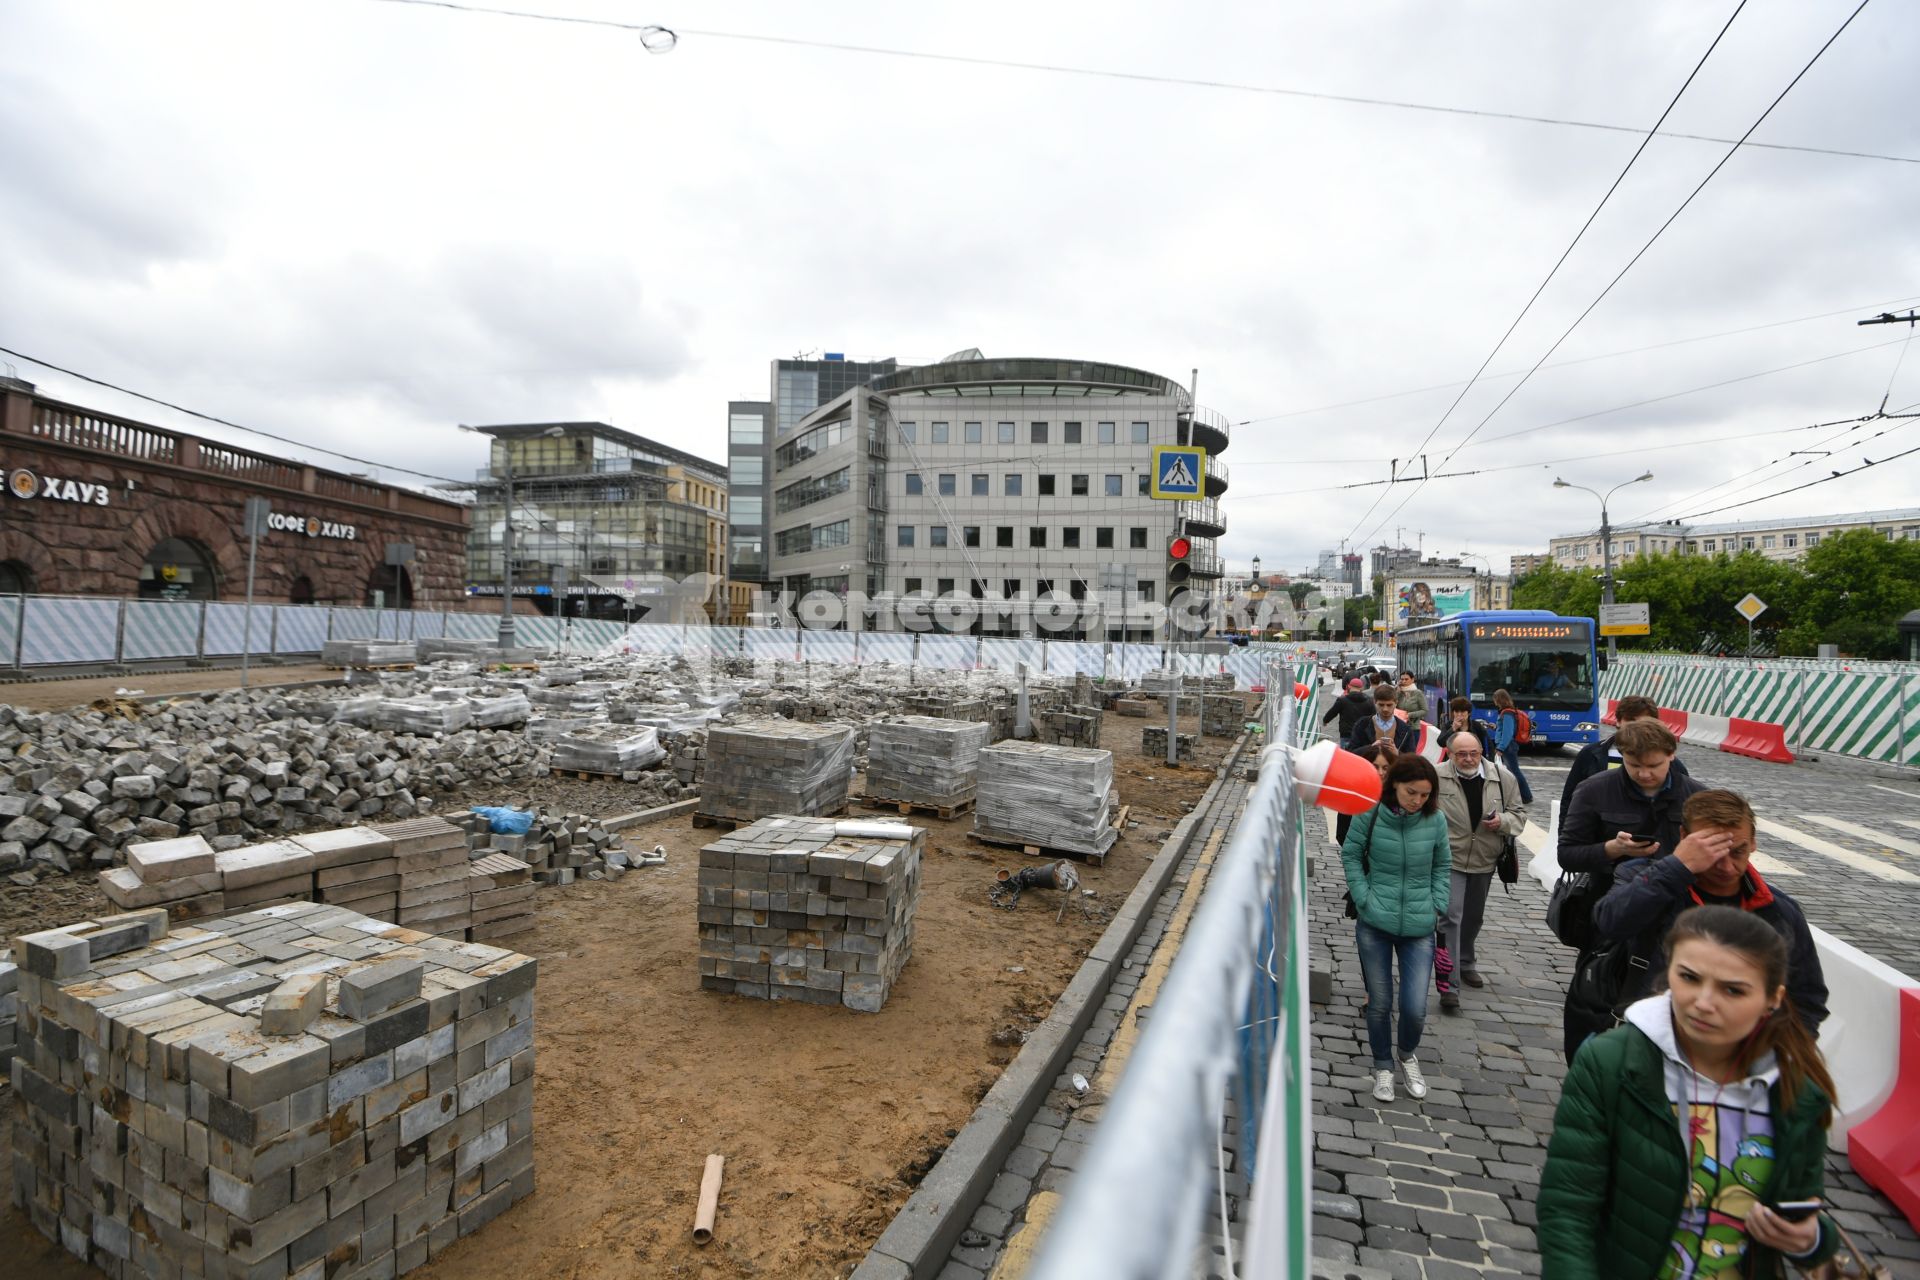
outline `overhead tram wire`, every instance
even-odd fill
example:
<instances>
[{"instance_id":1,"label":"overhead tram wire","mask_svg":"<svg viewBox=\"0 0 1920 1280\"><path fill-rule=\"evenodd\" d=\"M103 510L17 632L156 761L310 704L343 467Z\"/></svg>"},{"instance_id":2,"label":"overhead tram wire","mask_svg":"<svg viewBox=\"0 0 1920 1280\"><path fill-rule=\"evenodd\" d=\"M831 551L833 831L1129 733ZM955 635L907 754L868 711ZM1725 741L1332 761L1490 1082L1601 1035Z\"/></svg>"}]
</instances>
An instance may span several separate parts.
<instances>
[{"instance_id":1,"label":"overhead tram wire","mask_svg":"<svg viewBox=\"0 0 1920 1280\"><path fill-rule=\"evenodd\" d=\"M1867 6L1870 0L1862 1L1827 39L1800 70L1673 212L1535 363L1532 367L1464 438L1450 450L1440 464L1441 470L1485 426L1623 279L1743 146L1752 133L1764 122ZM1369 541L1395 517L1421 491L1422 485L1417 487L1362 541Z\"/></svg>"},{"instance_id":2,"label":"overhead tram wire","mask_svg":"<svg viewBox=\"0 0 1920 1280\"><path fill-rule=\"evenodd\" d=\"M687 36L1003 69L1339 103L1349 105L1637 135L1646 132L1641 127L1593 121L1221 80L1033 62L742 32L681 27L536 12L442 0L374 0L378 2L477 14L619 30L646 37L659 32L672 41L663 48L648 47L651 52L669 52L681 36ZM1750 148L1920 165L1920 157L1780 143L1748 142ZM1725 145L1733 140L1722 137L1681 132L1662 132L1660 138Z\"/></svg>"},{"instance_id":3,"label":"overhead tram wire","mask_svg":"<svg viewBox=\"0 0 1920 1280\"><path fill-rule=\"evenodd\" d=\"M1809 462L1797 465L1809 465L1815 456L1829 456L1824 447L1858 431L1862 426L1879 418L1881 414L1867 414L1852 418L1815 424L1817 428L1840 426L1844 429L1831 436L1814 441L1807 449L1795 450L1681 497L1664 502L1634 518L1634 523L1644 522L1665 511L1692 503L1717 490L1725 489L1751 477L1760 477L1720 495L1722 499L1780 478L1768 477L1761 474L1789 463L1796 457L1806 457Z\"/></svg>"},{"instance_id":4,"label":"overhead tram wire","mask_svg":"<svg viewBox=\"0 0 1920 1280\"><path fill-rule=\"evenodd\" d=\"M1648 131L1573 238L1476 370L1417 446L1404 456L1423 459L1426 447L1470 391L1523 321L1614 195L1685 93L1744 8L1748 0L1740 0L1735 8L1653 125ZM1343 545L1354 541L1354 536L1377 508L1387 491L1382 489L1342 541ZM1544 361L1544 356L1508 394L1508 399ZM1457 450L1457 446L1441 464L1441 471Z\"/></svg>"},{"instance_id":5,"label":"overhead tram wire","mask_svg":"<svg viewBox=\"0 0 1920 1280\"><path fill-rule=\"evenodd\" d=\"M378 469L430 480L442 487L467 487L471 483L391 464L377 462L276 434L206 413L67 368L5 346L0 346L0 352L63 375L181 413L190 417L331 457Z\"/></svg>"},{"instance_id":6,"label":"overhead tram wire","mask_svg":"<svg viewBox=\"0 0 1920 1280\"><path fill-rule=\"evenodd\" d=\"M1884 458L1865 461L1859 465L1843 471L1835 471L1827 477L1818 478L1805 483L1737 503L1688 514L1675 519L1681 521L1691 520L1769 501L1776 498L1849 477L1865 470L1920 453L1920 446L1916 446ZM1896 417L1920 418L1920 414L1886 415Z\"/></svg>"}]
</instances>

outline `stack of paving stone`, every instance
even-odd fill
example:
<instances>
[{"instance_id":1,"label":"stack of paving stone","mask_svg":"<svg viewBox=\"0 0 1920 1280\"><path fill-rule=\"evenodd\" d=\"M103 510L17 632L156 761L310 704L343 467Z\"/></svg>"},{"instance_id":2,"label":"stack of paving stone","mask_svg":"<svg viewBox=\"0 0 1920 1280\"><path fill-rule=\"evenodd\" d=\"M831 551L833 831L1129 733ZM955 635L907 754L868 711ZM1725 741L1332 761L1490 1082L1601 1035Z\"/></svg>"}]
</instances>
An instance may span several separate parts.
<instances>
[{"instance_id":1,"label":"stack of paving stone","mask_svg":"<svg viewBox=\"0 0 1920 1280\"><path fill-rule=\"evenodd\" d=\"M221 878L225 912L229 913L297 901L311 901L314 894L315 856L310 850L291 840L280 840L217 852L214 861Z\"/></svg>"},{"instance_id":2,"label":"stack of paving stone","mask_svg":"<svg viewBox=\"0 0 1920 1280\"><path fill-rule=\"evenodd\" d=\"M1104 857L1117 835L1109 820L1112 792L1112 753L1106 750L1005 741L980 751L974 834L988 840Z\"/></svg>"},{"instance_id":3,"label":"stack of paving stone","mask_svg":"<svg viewBox=\"0 0 1920 1280\"><path fill-rule=\"evenodd\" d=\"M532 741L538 743L559 741L568 735L585 730L598 723L598 716L583 714L565 714L561 715L543 715L530 718L526 728L526 735Z\"/></svg>"},{"instance_id":4,"label":"stack of paving stone","mask_svg":"<svg viewBox=\"0 0 1920 1280\"><path fill-rule=\"evenodd\" d=\"M509 853L489 853L469 863L472 898L471 941L478 942L497 940L530 930L535 924L535 887L531 866Z\"/></svg>"},{"instance_id":5,"label":"stack of paving stone","mask_svg":"<svg viewBox=\"0 0 1920 1280\"><path fill-rule=\"evenodd\" d=\"M214 850L200 835L193 835L129 845L126 850L127 865L99 872L99 882L108 901L126 912L159 907L174 921L186 921L223 915L227 909Z\"/></svg>"},{"instance_id":6,"label":"stack of paving stone","mask_svg":"<svg viewBox=\"0 0 1920 1280\"><path fill-rule=\"evenodd\" d=\"M600 726L584 728L567 734L555 742L551 763L553 770L573 770L605 775L623 775L651 768L665 758L653 728Z\"/></svg>"},{"instance_id":7,"label":"stack of paving stone","mask_svg":"<svg viewBox=\"0 0 1920 1280\"><path fill-rule=\"evenodd\" d=\"M516 691L496 696L476 695L468 700L472 713L472 723L477 727L498 727L527 724L531 717L531 703L524 693Z\"/></svg>"},{"instance_id":8,"label":"stack of paving stone","mask_svg":"<svg viewBox=\"0 0 1920 1280\"><path fill-rule=\"evenodd\" d=\"M598 715L604 712L609 695L614 691L614 686L604 682L579 682L551 687L531 686L525 692L531 703L551 711Z\"/></svg>"},{"instance_id":9,"label":"stack of paving stone","mask_svg":"<svg viewBox=\"0 0 1920 1280\"><path fill-rule=\"evenodd\" d=\"M699 966L703 988L759 998L845 1006L862 1012L879 1012L911 953L925 830L900 824L898 837L838 835L834 820L772 816L717 839L702 849L698 874Z\"/></svg>"},{"instance_id":10,"label":"stack of paving stone","mask_svg":"<svg viewBox=\"0 0 1920 1280\"><path fill-rule=\"evenodd\" d=\"M1167 750L1167 729L1163 726L1145 726L1141 734L1141 755L1153 760L1165 762ZM1176 763L1191 763L1193 759L1195 739L1193 734L1179 732L1176 736Z\"/></svg>"},{"instance_id":11,"label":"stack of paving stone","mask_svg":"<svg viewBox=\"0 0 1920 1280\"><path fill-rule=\"evenodd\" d=\"M291 837L293 843L307 850L314 858L315 897L319 900L378 920L393 921L397 916L400 882L399 866L391 839L368 827L352 827L334 830L299 834Z\"/></svg>"},{"instance_id":12,"label":"stack of paving stone","mask_svg":"<svg viewBox=\"0 0 1920 1280\"><path fill-rule=\"evenodd\" d=\"M8 1072L18 1044L17 1005L17 967L11 960L0 959L0 1072Z\"/></svg>"},{"instance_id":13,"label":"stack of paving stone","mask_svg":"<svg viewBox=\"0 0 1920 1280\"><path fill-rule=\"evenodd\" d=\"M1234 737L1240 733L1247 718L1245 700L1240 694L1206 694L1201 699L1201 732L1203 736Z\"/></svg>"},{"instance_id":14,"label":"stack of paving stone","mask_svg":"<svg viewBox=\"0 0 1920 1280\"><path fill-rule=\"evenodd\" d=\"M371 640L342 640L323 642L322 663L334 667L362 667L406 665L416 663L417 650L414 644Z\"/></svg>"},{"instance_id":15,"label":"stack of paving stone","mask_svg":"<svg viewBox=\"0 0 1920 1280\"><path fill-rule=\"evenodd\" d=\"M375 826L372 830L391 841L399 879L396 922L403 926L448 937L464 937L471 923L471 886L468 871L469 860L466 833L460 828L434 816Z\"/></svg>"},{"instance_id":16,"label":"stack of paving stone","mask_svg":"<svg viewBox=\"0 0 1920 1280\"><path fill-rule=\"evenodd\" d=\"M763 719L715 726L708 733L699 814L748 822L770 814L810 816L840 813L847 806L854 751L854 733L848 726L835 724L803 724L785 720Z\"/></svg>"},{"instance_id":17,"label":"stack of paving stone","mask_svg":"<svg viewBox=\"0 0 1920 1280\"><path fill-rule=\"evenodd\" d=\"M433 938L321 904L295 904L169 930L164 911L150 910L17 938L21 1050L11 1069L16 1092L12 1196L38 1231L112 1276L392 1276L416 1268L533 1191L532 1099L535 960L503 949Z\"/></svg>"},{"instance_id":18,"label":"stack of paving stone","mask_svg":"<svg viewBox=\"0 0 1920 1280\"><path fill-rule=\"evenodd\" d=\"M389 731L421 734L457 732L474 724L475 716L473 702L463 697L440 698L426 697L383 699L374 713L373 727Z\"/></svg>"},{"instance_id":19,"label":"stack of paving stone","mask_svg":"<svg viewBox=\"0 0 1920 1280\"><path fill-rule=\"evenodd\" d=\"M869 728L866 791L872 798L945 809L962 807L974 799L979 753L988 743L988 727L983 723L914 716L874 724Z\"/></svg>"}]
</instances>

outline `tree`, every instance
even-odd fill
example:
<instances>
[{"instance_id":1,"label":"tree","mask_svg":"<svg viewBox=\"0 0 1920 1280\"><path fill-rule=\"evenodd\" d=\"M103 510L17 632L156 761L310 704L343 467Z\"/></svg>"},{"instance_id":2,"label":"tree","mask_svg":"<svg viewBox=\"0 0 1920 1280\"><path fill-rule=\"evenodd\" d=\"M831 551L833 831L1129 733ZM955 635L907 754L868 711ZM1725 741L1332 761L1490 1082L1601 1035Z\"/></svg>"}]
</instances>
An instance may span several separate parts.
<instances>
[{"instance_id":1,"label":"tree","mask_svg":"<svg viewBox=\"0 0 1920 1280\"><path fill-rule=\"evenodd\" d=\"M1820 643L1833 643L1852 656L1867 658L1895 658L1900 653L1897 619L1920 605L1920 541L1891 539L1870 530L1855 530L1827 539L1807 553L1799 583L1796 609L1780 639L1782 653L1813 654Z\"/></svg>"},{"instance_id":2,"label":"tree","mask_svg":"<svg viewBox=\"0 0 1920 1280\"><path fill-rule=\"evenodd\" d=\"M1376 603L1373 597L1357 597L1346 599L1343 603L1343 619L1344 627L1349 636L1358 638L1368 634L1376 614Z\"/></svg>"}]
</instances>

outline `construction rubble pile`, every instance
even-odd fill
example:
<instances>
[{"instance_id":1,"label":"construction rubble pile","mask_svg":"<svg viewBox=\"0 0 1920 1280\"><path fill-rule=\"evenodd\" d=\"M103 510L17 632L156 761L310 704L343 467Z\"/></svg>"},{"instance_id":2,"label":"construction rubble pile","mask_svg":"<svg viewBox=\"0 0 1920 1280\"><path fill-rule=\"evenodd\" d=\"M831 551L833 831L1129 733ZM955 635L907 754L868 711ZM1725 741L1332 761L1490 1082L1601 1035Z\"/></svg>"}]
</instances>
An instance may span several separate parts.
<instances>
[{"instance_id":1,"label":"construction rubble pile","mask_svg":"<svg viewBox=\"0 0 1920 1280\"><path fill-rule=\"evenodd\" d=\"M698 874L699 968L703 988L758 998L843 1006L863 1012L880 1012L911 953L925 830L900 824L780 816L764 818L713 841L702 849Z\"/></svg>"},{"instance_id":2,"label":"construction rubble pile","mask_svg":"<svg viewBox=\"0 0 1920 1280\"><path fill-rule=\"evenodd\" d=\"M943 809L962 808L974 799L980 750L989 744L986 724L913 715L869 726L865 792L870 799Z\"/></svg>"},{"instance_id":3,"label":"construction rubble pile","mask_svg":"<svg viewBox=\"0 0 1920 1280\"><path fill-rule=\"evenodd\" d=\"M1109 818L1113 794L1112 755L1110 751L1012 741L985 748L979 754L974 834L989 841L1103 857L1118 836Z\"/></svg>"},{"instance_id":4,"label":"construction rubble pile","mask_svg":"<svg viewBox=\"0 0 1920 1280\"><path fill-rule=\"evenodd\" d=\"M322 904L290 904L174 928L157 908L15 939L21 1048L14 1065L13 1201L43 1235L113 1277L399 1275L419 1266L533 1192L534 960L507 950L434 938Z\"/></svg>"},{"instance_id":5,"label":"construction rubble pile","mask_svg":"<svg viewBox=\"0 0 1920 1280\"><path fill-rule=\"evenodd\" d=\"M698 814L748 823L768 813L815 817L845 811L854 764L854 732L846 725L800 723L770 718L717 725L709 732Z\"/></svg>"}]
</instances>

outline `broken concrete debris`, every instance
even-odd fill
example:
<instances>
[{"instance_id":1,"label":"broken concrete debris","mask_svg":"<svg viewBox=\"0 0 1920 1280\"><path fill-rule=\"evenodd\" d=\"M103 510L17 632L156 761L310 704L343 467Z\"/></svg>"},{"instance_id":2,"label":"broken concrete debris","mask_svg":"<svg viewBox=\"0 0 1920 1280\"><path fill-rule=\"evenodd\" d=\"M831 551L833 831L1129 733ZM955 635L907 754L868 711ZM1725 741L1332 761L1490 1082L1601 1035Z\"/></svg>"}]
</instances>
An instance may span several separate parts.
<instances>
[{"instance_id":1,"label":"broken concrete debris","mask_svg":"<svg viewBox=\"0 0 1920 1280\"><path fill-rule=\"evenodd\" d=\"M534 1189L532 1121L535 960L503 949L431 937L327 905L300 902L173 929L157 908L15 939L21 1048L11 1070L16 1088L13 1198L39 1232L112 1276L402 1274L483 1226Z\"/></svg>"}]
</instances>

